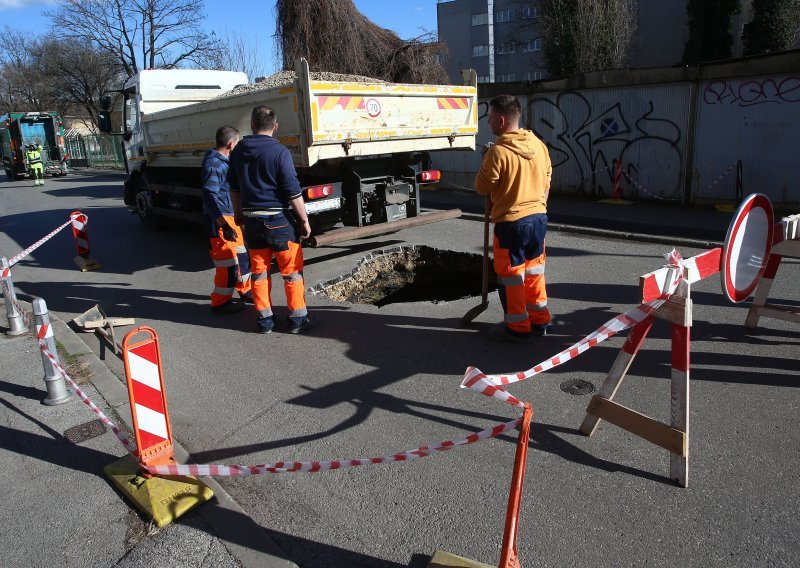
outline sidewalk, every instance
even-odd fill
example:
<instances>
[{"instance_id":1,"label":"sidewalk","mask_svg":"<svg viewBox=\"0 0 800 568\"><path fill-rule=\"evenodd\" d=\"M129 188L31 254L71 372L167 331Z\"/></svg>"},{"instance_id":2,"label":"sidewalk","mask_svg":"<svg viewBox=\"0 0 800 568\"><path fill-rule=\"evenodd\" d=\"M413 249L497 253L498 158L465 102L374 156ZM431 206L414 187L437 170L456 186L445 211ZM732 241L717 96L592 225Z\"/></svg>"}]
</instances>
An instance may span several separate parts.
<instances>
[{"instance_id":1,"label":"sidewalk","mask_svg":"<svg viewBox=\"0 0 800 568\"><path fill-rule=\"evenodd\" d=\"M4 492L4 505L0 510L0 523L4 528L0 541L1 564L21 568L55 564L66 567L101 566L231 568L257 566L292 567L262 529L243 512L213 480L204 480L216 492L213 500L160 530L137 512L103 474L102 468L126 453L113 434L105 429L89 408L76 396L55 408L41 404L46 395L40 349L33 335L7 337L3 326L0 341L0 476ZM56 319L53 324L57 342L72 356L61 364L77 363L81 371L67 370L95 404L125 431L130 420L126 388L67 325ZM179 459L182 448L175 448ZM2 325L6 323L3 309Z\"/></svg>"},{"instance_id":2,"label":"sidewalk","mask_svg":"<svg viewBox=\"0 0 800 568\"><path fill-rule=\"evenodd\" d=\"M567 196L552 194L549 199L548 206L549 229L591 234L601 230L605 236L614 236L618 238L630 238L641 241L671 243L677 239L692 241L694 246L704 246L713 243L718 245L724 241L733 212L719 212L711 206L686 207L672 202L637 202L627 205L605 203L596 198ZM475 192L442 184L441 188L431 190L426 188L422 197L422 207L433 209L461 208L466 217L474 215L483 216L483 198ZM604 233L610 230L614 235Z\"/></svg>"}]
</instances>

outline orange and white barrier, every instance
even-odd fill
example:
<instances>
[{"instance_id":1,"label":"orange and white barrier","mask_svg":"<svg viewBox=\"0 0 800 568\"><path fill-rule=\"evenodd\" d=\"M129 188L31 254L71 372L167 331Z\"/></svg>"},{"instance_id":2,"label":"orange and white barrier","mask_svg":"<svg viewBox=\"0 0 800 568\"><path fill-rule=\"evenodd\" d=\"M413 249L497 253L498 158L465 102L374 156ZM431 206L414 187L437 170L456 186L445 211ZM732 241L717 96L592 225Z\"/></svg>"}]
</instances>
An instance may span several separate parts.
<instances>
[{"instance_id":1,"label":"orange and white barrier","mask_svg":"<svg viewBox=\"0 0 800 568\"><path fill-rule=\"evenodd\" d=\"M162 371L160 350L157 334L150 327L142 326L128 332L122 343L123 356L139 461L145 470L152 466L174 464L174 452ZM141 334L148 334L147 339L132 343L133 338Z\"/></svg>"},{"instance_id":2,"label":"orange and white barrier","mask_svg":"<svg viewBox=\"0 0 800 568\"><path fill-rule=\"evenodd\" d=\"M73 211L70 215L75 242L78 255L74 260L77 266L83 271L100 269L101 267L91 256L88 235L86 228L88 221L88 217L79 211Z\"/></svg>"}]
</instances>

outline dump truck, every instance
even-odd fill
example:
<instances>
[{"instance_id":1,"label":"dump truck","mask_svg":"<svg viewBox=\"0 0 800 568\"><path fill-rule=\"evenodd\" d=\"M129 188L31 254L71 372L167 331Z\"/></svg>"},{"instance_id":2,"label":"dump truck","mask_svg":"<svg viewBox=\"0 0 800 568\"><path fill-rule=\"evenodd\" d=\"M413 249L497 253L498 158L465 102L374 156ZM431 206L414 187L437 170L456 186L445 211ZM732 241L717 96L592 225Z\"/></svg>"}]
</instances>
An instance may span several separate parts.
<instances>
[{"instance_id":1,"label":"dump truck","mask_svg":"<svg viewBox=\"0 0 800 568\"><path fill-rule=\"evenodd\" d=\"M25 158L26 147L30 144L40 145L42 149L42 159L44 166L44 173L56 176L66 175L68 157L65 145L63 120L58 112L32 112L9 112L0 116L0 155L6 175L11 180L23 177L29 172Z\"/></svg>"},{"instance_id":2,"label":"dump truck","mask_svg":"<svg viewBox=\"0 0 800 568\"><path fill-rule=\"evenodd\" d=\"M474 150L477 131L477 80L474 72L466 74L467 85L428 85L313 79L306 61L300 58L286 83L261 87L259 82L249 85L246 74L228 71L170 70L144 70L128 80L122 89L123 137L130 178L124 183L124 201L147 225L157 225L170 218L202 220L201 169L204 152L213 147L216 128L228 124L249 135L251 111L255 106L266 104L275 110L279 126L276 136L289 150L296 168L314 234L338 228L325 236L327 243L395 230L458 215L443 212L420 215L420 184L438 182L441 173L431 168L430 150ZM101 116L101 130L110 131L108 121ZM111 106L107 96L103 108Z\"/></svg>"}]
</instances>

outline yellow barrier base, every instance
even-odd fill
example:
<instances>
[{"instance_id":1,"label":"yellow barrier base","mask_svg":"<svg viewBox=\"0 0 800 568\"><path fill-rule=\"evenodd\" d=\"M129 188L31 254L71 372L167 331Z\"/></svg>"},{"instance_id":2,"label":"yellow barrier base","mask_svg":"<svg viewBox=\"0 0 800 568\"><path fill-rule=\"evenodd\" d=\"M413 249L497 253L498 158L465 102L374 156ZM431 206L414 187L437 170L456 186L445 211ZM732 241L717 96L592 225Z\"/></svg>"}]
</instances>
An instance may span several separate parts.
<instances>
[{"instance_id":1,"label":"yellow barrier base","mask_svg":"<svg viewBox=\"0 0 800 568\"><path fill-rule=\"evenodd\" d=\"M96 261L90 257L85 257L77 256L73 259L78 268L83 272L94 270L98 270L103 267Z\"/></svg>"},{"instance_id":2,"label":"yellow barrier base","mask_svg":"<svg viewBox=\"0 0 800 568\"><path fill-rule=\"evenodd\" d=\"M145 478L140 475L141 471L135 457L128 455L102 468L104 472L119 490L124 494L144 513L160 527L170 523L194 507L211 499L214 495L212 490L196 478L188 476L158 477Z\"/></svg>"},{"instance_id":3,"label":"yellow barrier base","mask_svg":"<svg viewBox=\"0 0 800 568\"><path fill-rule=\"evenodd\" d=\"M495 568L494 566L465 558L443 551L438 550L434 554L429 563L427 568Z\"/></svg>"},{"instance_id":4,"label":"yellow barrier base","mask_svg":"<svg viewBox=\"0 0 800 568\"><path fill-rule=\"evenodd\" d=\"M601 203L615 205L631 205L635 202L631 201L622 199L603 199L598 201L598 203Z\"/></svg>"},{"instance_id":5,"label":"yellow barrier base","mask_svg":"<svg viewBox=\"0 0 800 568\"><path fill-rule=\"evenodd\" d=\"M721 212L731 213L736 211L737 207L736 205L730 204L715 204L714 208L715 206L716 211Z\"/></svg>"}]
</instances>

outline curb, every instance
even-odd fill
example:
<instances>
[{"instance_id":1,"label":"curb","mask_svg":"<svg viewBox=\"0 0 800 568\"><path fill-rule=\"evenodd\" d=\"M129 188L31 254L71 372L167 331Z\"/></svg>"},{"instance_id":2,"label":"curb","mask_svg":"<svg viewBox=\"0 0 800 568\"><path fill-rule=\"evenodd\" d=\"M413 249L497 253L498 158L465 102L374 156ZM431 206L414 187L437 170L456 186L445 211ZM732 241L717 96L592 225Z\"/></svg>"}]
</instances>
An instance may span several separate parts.
<instances>
[{"instance_id":1,"label":"curb","mask_svg":"<svg viewBox=\"0 0 800 568\"><path fill-rule=\"evenodd\" d=\"M213 529L231 555L245 568L298 568L296 564L289 560L287 555L270 536L265 528L255 522L215 479L203 476L202 481L214 491L215 496L213 500L195 509ZM91 382L104 400L124 421L127 428L132 429L127 387L102 361L74 330L52 312L49 312L56 337L68 353L88 363L92 374ZM176 461L186 463L189 453L173 438Z\"/></svg>"},{"instance_id":2,"label":"curb","mask_svg":"<svg viewBox=\"0 0 800 568\"><path fill-rule=\"evenodd\" d=\"M602 229L559 223L548 222L547 229L555 231L614 239L627 240L650 243L698 248L704 249L709 248L722 247L723 243L683 237L677 237L662 235L651 235L639 233ZM471 213L462 213L461 219L483 222L483 216Z\"/></svg>"}]
</instances>

